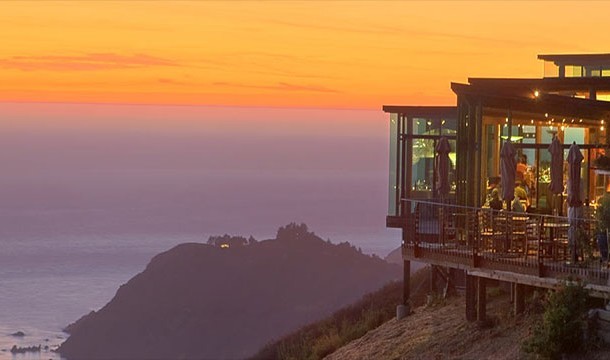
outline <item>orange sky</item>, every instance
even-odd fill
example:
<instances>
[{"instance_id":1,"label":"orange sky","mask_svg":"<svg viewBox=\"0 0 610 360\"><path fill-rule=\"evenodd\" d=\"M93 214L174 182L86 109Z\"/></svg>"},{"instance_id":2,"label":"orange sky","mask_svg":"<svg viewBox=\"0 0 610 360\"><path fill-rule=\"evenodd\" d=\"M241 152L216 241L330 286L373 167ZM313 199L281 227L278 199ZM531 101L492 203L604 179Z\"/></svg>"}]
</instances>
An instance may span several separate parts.
<instances>
[{"instance_id":1,"label":"orange sky","mask_svg":"<svg viewBox=\"0 0 610 360\"><path fill-rule=\"evenodd\" d=\"M610 52L607 17L610 12L610 2L415 2L317 1L295 2L201 1L179 2L151 1L108 1L30 2L5 1L0 4L0 101L186 104L294 107L366 108L379 109L382 104L453 104L455 99L449 88L450 81L466 81L468 76L538 77L542 75L542 63L535 58L538 53Z\"/></svg>"}]
</instances>

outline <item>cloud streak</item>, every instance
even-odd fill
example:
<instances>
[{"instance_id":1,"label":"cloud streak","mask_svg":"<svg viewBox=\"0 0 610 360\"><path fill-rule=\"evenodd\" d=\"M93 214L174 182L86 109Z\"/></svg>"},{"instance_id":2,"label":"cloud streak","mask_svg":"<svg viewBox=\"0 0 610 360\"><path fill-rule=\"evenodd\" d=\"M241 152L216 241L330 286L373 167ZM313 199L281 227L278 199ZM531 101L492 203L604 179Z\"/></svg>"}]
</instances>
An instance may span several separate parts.
<instances>
[{"instance_id":1,"label":"cloud streak","mask_svg":"<svg viewBox=\"0 0 610 360\"><path fill-rule=\"evenodd\" d=\"M138 68L158 66L180 66L176 62L166 59L145 54L124 55L112 53L92 53L78 56L16 56L0 59L0 67L25 71L90 71Z\"/></svg>"},{"instance_id":2,"label":"cloud streak","mask_svg":"<svg viewBox=\"0 0 610 360\"><path fill-rule=\"evenodd\" d=\"M306 85L292 84L283 82L279 82L275 84L271 85L252 85L235 83L221 82L216 82L211 85L223 87L240 88L262 89L269 90L293 91L302 92L310 92L333 93L339 93L339 91L325 87L321 86L313 85Z\"/></svg>"}]
</instances>

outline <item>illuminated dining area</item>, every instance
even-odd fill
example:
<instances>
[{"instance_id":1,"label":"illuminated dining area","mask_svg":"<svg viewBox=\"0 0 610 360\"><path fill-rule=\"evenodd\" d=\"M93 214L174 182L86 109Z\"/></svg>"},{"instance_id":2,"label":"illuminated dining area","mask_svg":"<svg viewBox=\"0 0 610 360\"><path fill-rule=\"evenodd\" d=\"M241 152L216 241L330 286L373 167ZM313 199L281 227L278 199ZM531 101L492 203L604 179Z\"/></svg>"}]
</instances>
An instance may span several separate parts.
<instances>
[{"instance_id":1,"label":"illuminated dining area","mask_svg":"<svg viewBox=\"0 0 610 360\"><path fill-rule=\"evenodd\" d=\"M558 64L558 73L545 72L545 77L533 79L503 78L469 78L466 83L451 83L451 89L456 95L456 106L411 106L387 105L382 108L390 117L389 202L386 227L402 229L403 278L408 279L409 261L424 261L434 269L459 269L466 273L467 314L473 305L473 291L484 286L484 279L510 282L516 291L522 286L553 288L568 277L584 279L592 292L601 296L610 296L610 268L608 260L608 230L610 224L610 139L607 128L610 121L610 77L592 70L610 65L610 53L601 56L579 55L540 56L543 61ZM571 69L579 63L586 69L576 77ZM404 297L408 300L409 284L405 279ZM467 317L474 319L471 311Z\"/></svg>"}]
</instances>

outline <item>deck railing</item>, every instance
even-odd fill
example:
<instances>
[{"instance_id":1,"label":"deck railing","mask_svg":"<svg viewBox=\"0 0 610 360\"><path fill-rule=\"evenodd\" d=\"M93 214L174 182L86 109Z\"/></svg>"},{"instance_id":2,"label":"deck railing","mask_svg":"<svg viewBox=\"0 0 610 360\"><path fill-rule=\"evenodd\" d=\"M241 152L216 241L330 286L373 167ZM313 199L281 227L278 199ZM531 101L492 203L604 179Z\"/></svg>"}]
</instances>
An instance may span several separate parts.
<instances>
[{"instance_id":1,"label":"deck railing","mask_svg":"<svg viewBox=\"0 0 610 360\"><path fill-rule=\"evenodd\" d=\"M601 263L595 236L594 208L581 207L576 217L556 216L461 206L434 202L404 199L406 229L403 241L403 251L407 257L425 259L449 266L509 271L533 276L562 278L570 276L582 278L590 282L607 285L608 275L605 264Z\"/></svg>"}]
</instances>

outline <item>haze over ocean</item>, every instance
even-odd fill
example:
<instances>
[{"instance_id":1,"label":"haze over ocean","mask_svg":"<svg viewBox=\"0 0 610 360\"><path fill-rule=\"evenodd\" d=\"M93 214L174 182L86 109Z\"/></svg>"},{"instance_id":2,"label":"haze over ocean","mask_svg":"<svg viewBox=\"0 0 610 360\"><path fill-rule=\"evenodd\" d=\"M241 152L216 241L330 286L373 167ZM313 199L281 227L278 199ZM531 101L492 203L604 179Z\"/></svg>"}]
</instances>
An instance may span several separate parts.
<instances>
[{"instance_id":1,"label":"haze over ocean","mask_svg":"<svg viewBox=\"0 0 610 360\"><path fill-rule=\"evenodd\" d=\"M0 264L0 325L0 349L10 349L11 345L58 344L61 328L78 317L105 304L121 284L142 270L151 257L179 243L190 241L206 242L208 236L227 233L265 239L274 237L277 228L290 222L305 222L317 234L334 242L348 241L366 252L384 256L399 245L398 233L384 228L387 203L388 163L387 117L380 111L166 106L39 104L0 104L3 122L0 132L0 161L3 169L0 178ZM5 336L19 330L31 335L21 339ZM10 353L0 351L0 357L10 357Z\"/></svg>"}]
</instances>

